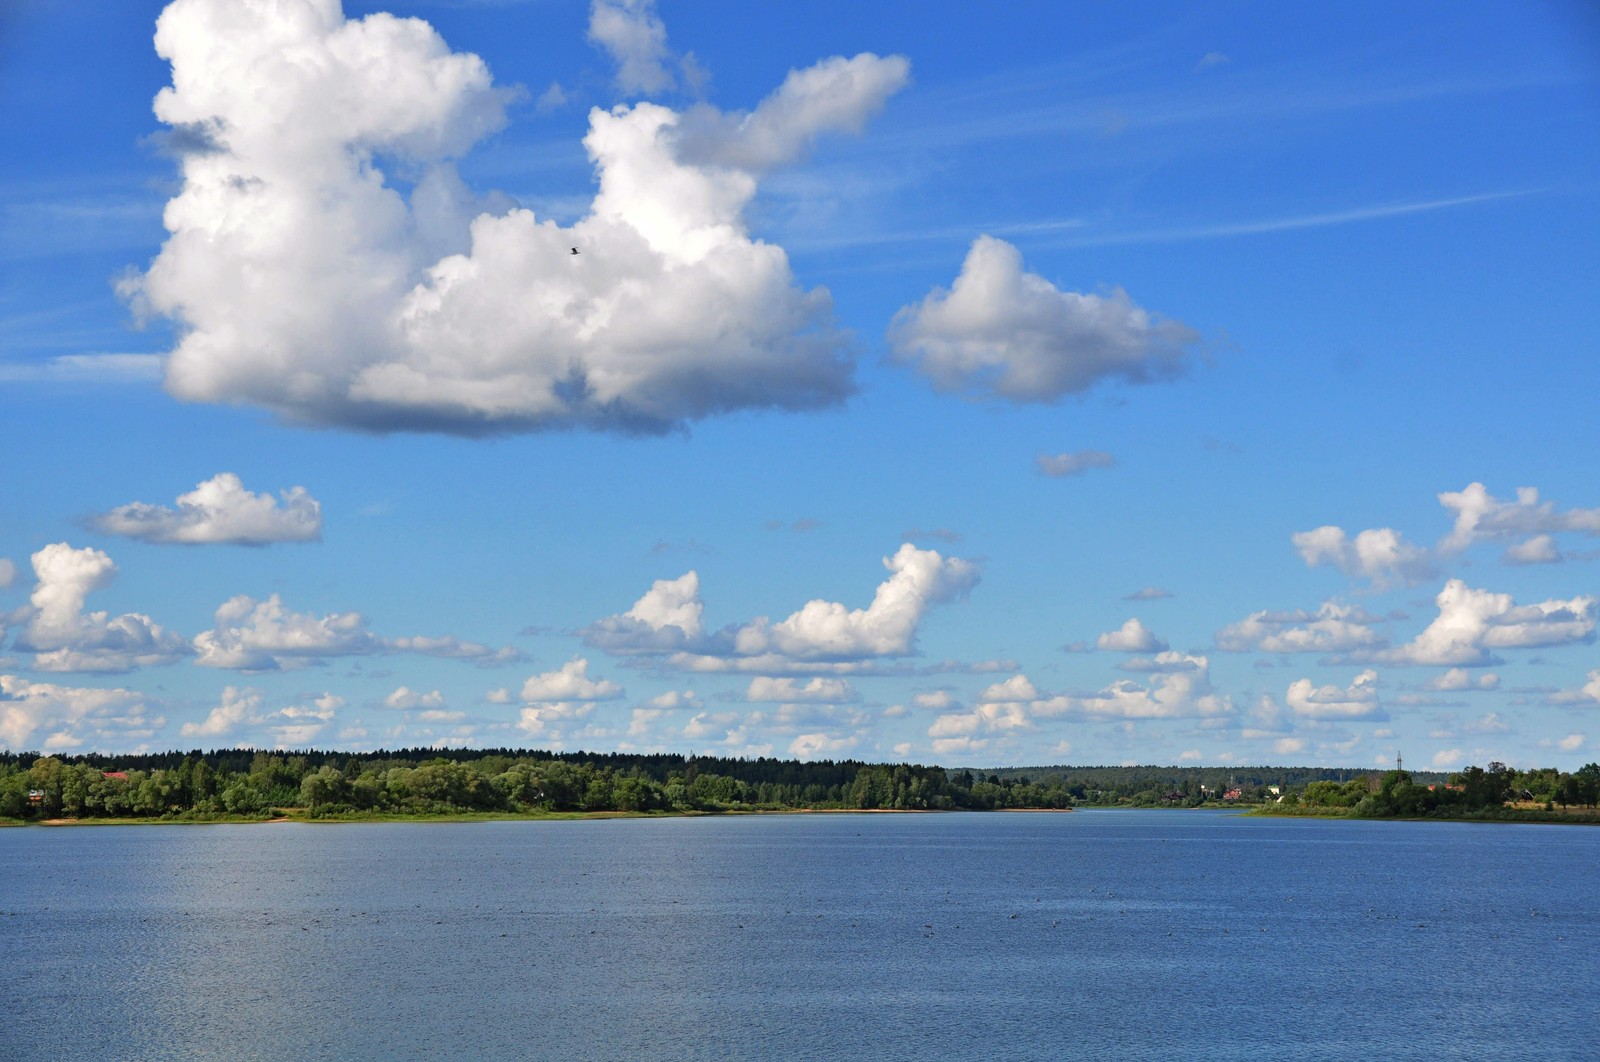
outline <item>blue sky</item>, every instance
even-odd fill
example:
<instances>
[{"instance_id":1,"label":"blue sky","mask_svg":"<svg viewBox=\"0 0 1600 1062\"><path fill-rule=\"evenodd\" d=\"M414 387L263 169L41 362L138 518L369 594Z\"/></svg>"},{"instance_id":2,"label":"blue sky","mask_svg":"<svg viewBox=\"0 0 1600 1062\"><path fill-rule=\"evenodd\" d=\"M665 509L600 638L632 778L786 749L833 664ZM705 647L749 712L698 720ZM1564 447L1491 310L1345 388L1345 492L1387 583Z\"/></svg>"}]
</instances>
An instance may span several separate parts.
<instances>
[{"instance_id":1,"label":"blue sky","mask_svg":"<svg viewBox=\"0 0 1600 1062\"><path fill-rule=\"evenodd\" d=\"M1013 4L930 13L925 5L435 2L21 0L0 12L0 572L0 747L71 752L207 747L523 746L1011 765L1058 763L1283 763L1450 768L1491 761L1570 768L1600 757L1600 655L1594 646L1600 534L1594 248L1600 244L1600 18L1585 4Z\"/></svg>"}]
</instances>

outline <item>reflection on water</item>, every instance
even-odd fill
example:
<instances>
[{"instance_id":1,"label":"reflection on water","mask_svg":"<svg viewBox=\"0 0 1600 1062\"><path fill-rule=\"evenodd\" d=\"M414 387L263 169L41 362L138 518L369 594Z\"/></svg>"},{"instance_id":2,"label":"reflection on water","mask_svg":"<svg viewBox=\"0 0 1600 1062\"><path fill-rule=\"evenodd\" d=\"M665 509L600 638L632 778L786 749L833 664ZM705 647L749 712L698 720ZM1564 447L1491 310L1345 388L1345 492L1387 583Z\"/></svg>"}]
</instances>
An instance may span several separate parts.
<instances>
[{"instance_id":1,"label":"reflection on water","mask_svg":"<svg viewBox=\"0 0 1600 1062\"><path fill-rule=\"evenodd\" d=\"M167 826L0 830L0 988L7 1058L250 1059L319 1058L1172 1058L1527 1057L1592 1058L1600 1019L1584 997L1600 978L1600 830L1567 827L1249 819L1207 812L1085 812L1062 815L824 815L474 824Z\"/></svg>"}]
</instances>

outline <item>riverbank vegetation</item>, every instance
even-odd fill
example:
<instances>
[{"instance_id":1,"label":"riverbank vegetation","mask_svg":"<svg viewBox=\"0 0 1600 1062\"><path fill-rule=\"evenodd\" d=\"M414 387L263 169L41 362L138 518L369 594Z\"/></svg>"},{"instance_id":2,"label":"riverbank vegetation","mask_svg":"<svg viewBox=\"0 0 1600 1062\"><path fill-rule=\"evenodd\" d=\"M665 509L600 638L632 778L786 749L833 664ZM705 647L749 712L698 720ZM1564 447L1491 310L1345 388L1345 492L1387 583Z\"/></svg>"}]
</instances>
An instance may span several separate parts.
<instances>
[{"instance_id":1,"label":"riverbank vegetation","mask_svg":"<svg viewBox=\"0 0 1600 1062\"><path fill-rule=\"evenodd\" d=\"M18 821L83 820L243 821L292 816L325 819L721 812L747 810L975 810L1067 808L1072 800L1063 788L915 765L620 754L554 753L541 751L412 749L361 754L313 751L284 754L238 749L123 756L0 754L0 818Z\"/></svg>"},{"instance_id":2,"label":"riverbank vegetation","mask_svg":"<svg viewBox=\"0 0 1600 1062\"><path fill-rule=\"evenodd\" d=\"M1024 810L1087 807L1249 808L1263 814L1374 818L1442 818L1537 821L1600 821L1600 765L1591 764L1569 774L1551 768L1519 771L1497 763L1453 773L1392 771L1384 774L1345 768L1161 767L1157 766L1012 768L983 771L903 764L516 750L416 749L355 753L309 750L292 753L231 749L131 755L50 756L0 752L0 822L255 821L285 817L324 820L467 819L615 814L672 814L798 810Z\"/></svg>"},{"instance_id":3,"label":"riverbank vegetation","mask_svg":"<svg viewBox=\"0 0 1600 1062\"><path fill-rule=\"evenodd\" d=\"M1600 764L1591 763L1570 774L1550 767L1521 771L1493 761L1487 768L1473 766L1449 775L1443 782L1428 783L1401 769L1339 783L1328 781L1312 782L1299 791L1286 794L1282 801L1261 806L1261 813L1366 818L1429 818L1497 821L1600 822Z\"/></svg>"}]
</instances>

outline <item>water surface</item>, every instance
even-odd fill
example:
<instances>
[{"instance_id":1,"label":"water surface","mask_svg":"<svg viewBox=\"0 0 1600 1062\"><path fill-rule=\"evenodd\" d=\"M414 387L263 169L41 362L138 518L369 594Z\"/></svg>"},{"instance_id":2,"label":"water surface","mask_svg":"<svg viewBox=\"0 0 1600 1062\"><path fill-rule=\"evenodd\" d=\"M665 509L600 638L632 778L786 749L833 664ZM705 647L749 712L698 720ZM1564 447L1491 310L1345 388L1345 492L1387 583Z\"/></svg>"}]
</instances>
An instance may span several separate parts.
<instances>
[{"instance_id":1,"label":"water surface","mask_svg":"<svg viewBox=\"0 0 1600 1062\"><path fill-rule=\"evenodd\" d=\"M1600 830L1561 826L1255 819L1200 811L1080 811L1069 814L803 815L551 822L126 827L0 830L0 987L6 1059L816 1058L1369 1058L1595 1057L1600 1018L1589 997L1600 980Z\"/></svg>"}]
</instances>

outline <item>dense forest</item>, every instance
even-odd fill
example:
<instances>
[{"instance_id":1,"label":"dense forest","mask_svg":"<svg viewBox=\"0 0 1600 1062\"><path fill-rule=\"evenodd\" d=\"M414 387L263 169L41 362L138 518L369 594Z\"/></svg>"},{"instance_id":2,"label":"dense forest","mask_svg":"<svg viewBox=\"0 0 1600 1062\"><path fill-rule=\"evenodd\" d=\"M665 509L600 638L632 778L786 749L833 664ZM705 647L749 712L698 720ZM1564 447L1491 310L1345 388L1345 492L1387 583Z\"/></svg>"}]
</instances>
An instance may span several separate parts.
<instances>
[{"instance_id":1,"label":"dense forest","mask_svg":"<svg viewBox=\"0 0 1600 1062\"><path fill-rule=\"evenodd\" d=\"M1304 767L1033 767L982 771L917 765L646 754L416 748L360 753L309 750L285 753L243 749L175 751L155 754L55 756L0 751L0 820L121 819L192 820L271 818L290 813L316 819L508 814L611 813L680 813L799 809L872 810L964 810L1061 809L1075 806L1194 807L1254 806L1270 813L1366 817L1539 818L1542 812L1569 819L1600 802L1600 765L1590 764L1570 774L1548 768L1519 771L1498 762L1450 774Z\"/></svg>"}]
</instances>

